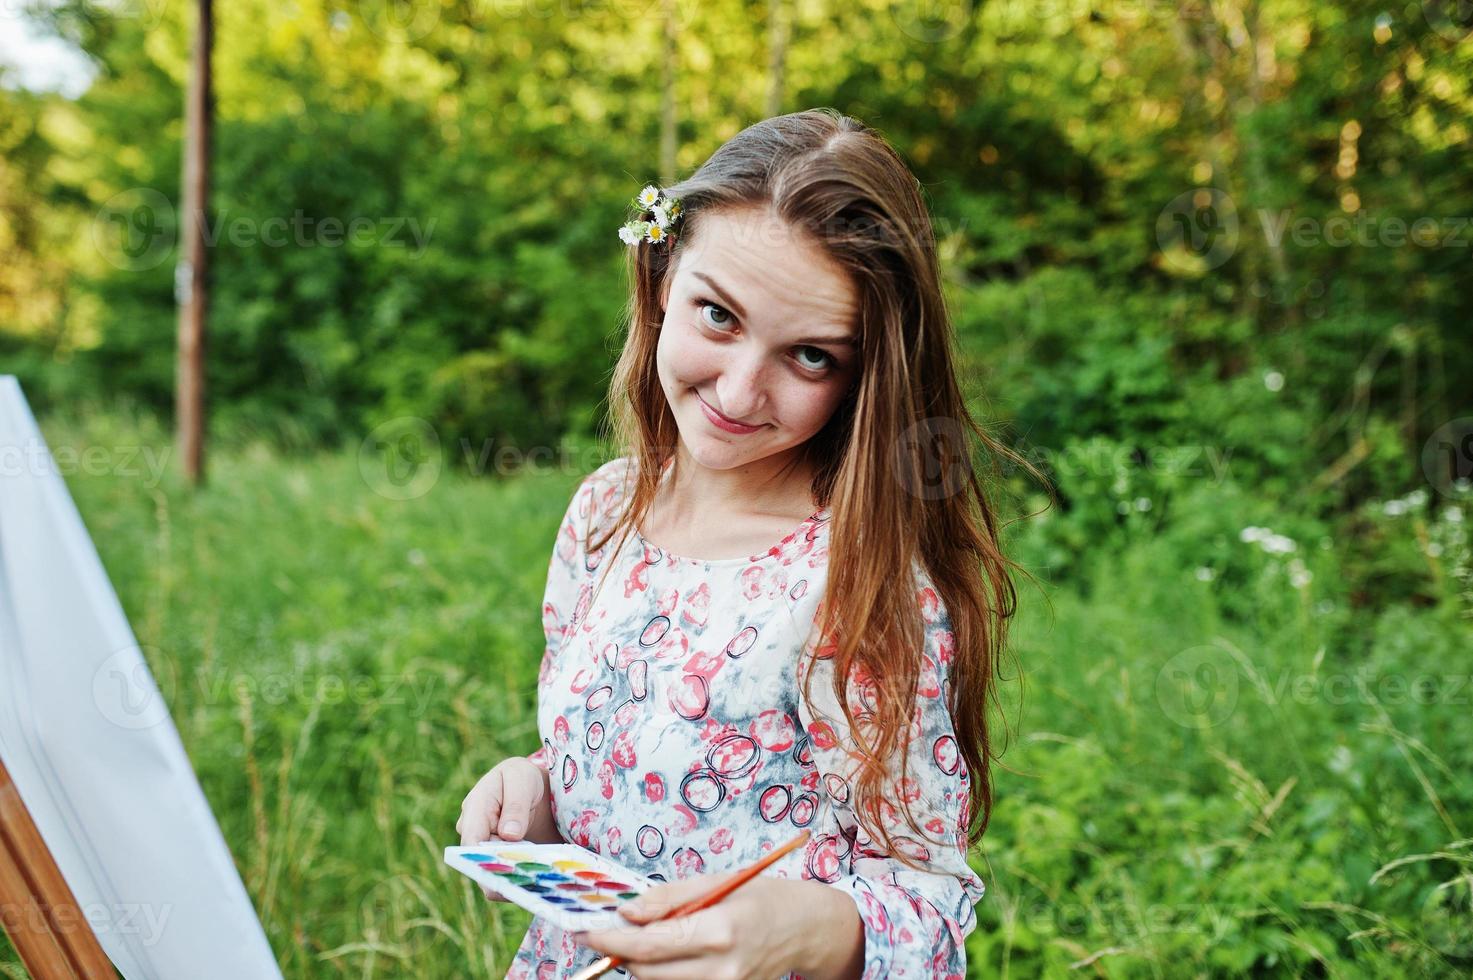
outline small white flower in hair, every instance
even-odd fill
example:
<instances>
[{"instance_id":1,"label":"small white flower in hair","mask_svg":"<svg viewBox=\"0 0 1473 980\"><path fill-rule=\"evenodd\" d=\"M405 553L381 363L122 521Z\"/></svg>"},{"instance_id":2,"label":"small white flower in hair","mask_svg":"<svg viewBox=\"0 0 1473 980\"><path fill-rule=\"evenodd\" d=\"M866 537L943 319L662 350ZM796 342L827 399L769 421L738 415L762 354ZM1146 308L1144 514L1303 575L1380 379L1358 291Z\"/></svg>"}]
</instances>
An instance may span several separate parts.
<instances>
[{"instance_id":1,"label":"small white flower in hair","mask_svg":"<svg viewBox=\"0 0 1473 980\"><path fill-rule=\"evenodd\" d=\"M636 245L642 242L658 243L663 242L673 242L676 238L683 210L681 203L678 199L665 195L654 185L647 185L633 201L633 206L641 212L650 212L653 216L653 220L636 219L625 223L619 230L619 239L627 245Z\"/></svg>"}]
</instances>

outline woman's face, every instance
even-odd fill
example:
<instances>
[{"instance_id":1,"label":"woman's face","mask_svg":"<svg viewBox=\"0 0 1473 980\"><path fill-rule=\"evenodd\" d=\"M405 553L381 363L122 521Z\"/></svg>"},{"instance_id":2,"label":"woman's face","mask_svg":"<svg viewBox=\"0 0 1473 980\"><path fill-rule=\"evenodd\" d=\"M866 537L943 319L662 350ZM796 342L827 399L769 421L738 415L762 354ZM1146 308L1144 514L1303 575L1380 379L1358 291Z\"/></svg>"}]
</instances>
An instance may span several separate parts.
<instances>
[{"instance_id":1,"label":"woman's face","mask_svg":"<svg viewBox=\"0 0 1473 980\"><path fill-rule=\"evenodd\" d=\"M848 275L811 240L763 209L702 215L699 237L681 255L668 289L657 351L658 374L687 452L698 465L717 470L744 466L801 446L827 423L859 372L856 330L857 296Z\"/></svg>"}]
</instances>

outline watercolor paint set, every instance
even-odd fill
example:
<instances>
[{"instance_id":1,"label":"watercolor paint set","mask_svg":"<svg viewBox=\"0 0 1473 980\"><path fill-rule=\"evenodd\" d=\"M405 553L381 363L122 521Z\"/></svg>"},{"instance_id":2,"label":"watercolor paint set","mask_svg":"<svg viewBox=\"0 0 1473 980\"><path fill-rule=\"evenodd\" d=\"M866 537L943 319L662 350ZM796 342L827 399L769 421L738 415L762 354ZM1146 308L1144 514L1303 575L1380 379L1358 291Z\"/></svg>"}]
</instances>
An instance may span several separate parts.
<instances>
[{"instance_id":1,"label":"watercolor paint set","mask_svg":"<svg viewBox=\"0 0 1473 980\"><path fill-rule=\"evenodd\" d=\"M449 866L518 905L560 927L572 931L601 929L626 922L616 909L659 882L640 876L607 858L576 845L489 841L477 845L445 847L445 861Z\"/></svg>"}]
</instances>

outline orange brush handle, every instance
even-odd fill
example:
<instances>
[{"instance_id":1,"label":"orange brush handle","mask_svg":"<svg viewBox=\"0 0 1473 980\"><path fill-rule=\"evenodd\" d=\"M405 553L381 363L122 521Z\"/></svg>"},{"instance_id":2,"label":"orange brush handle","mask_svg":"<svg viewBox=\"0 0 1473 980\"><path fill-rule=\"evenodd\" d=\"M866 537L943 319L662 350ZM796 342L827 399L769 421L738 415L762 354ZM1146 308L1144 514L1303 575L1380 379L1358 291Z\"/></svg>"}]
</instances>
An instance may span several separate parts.
<instances>
[{"instance_id":1,"label":"orange brush handle","mask_svg":"<svg viewBox=\"0 0 1473 980\"><path fill-rule=\"evenodd\" d=\"M770 852L751 865L737 872L730 878L705 895L697 897L650 921L656 922L685 916L713 905L784 856L807 842L811 833L805 829L798 836ZM622 958L608 955L574 976L573 980L590 980L623 963Z\"/></svg>"}]
</instances>

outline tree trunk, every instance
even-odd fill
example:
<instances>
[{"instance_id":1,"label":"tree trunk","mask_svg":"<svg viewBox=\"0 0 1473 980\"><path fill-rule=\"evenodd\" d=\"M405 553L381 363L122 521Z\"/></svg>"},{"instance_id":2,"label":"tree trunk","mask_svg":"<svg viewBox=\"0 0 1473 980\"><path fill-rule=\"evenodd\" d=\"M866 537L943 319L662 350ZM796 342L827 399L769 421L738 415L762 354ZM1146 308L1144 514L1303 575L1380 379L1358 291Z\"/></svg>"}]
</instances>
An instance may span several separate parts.
<instances>
[{"instance_id":1,"label":"tree trunk","mask_svg":"<svg viewBox=\"0 0 1473 980\"><path fill-rule=\"evenodd\" d=\"M175 275L176 300L179 306L176 394L176 440L185 478L192 485L198 485L204 478L205 382L206 317L208 301L208 254L204 242L205 212L208 196L212 105L210 64L213 32L211 0L198 0L198 20L188 95L183 167L182 256Z\"/></svg>"},{"instance_id":2,"label":"tree trunk","mask_svg":"<svg viewBox=\"0 0 1473 980\"><path fill-rule=\"evenodd\" d=\"M677 0L664 0L664 17L665 35L662 82L662 99L660 149L660 171L662 184L668 186L676 182L676 108L675 93L677 62L677 43L678 15Z\"/></svg>"},{"instance_id":3,"label":"tree trunk","mask_svg":"<svg viewBox=\"0 0 1473 980\"><path fill-rule=\"evenodd\" d=\"M769 83L765 114L768 118L781 114L784 94L785 81L784 73L788 36L783 0L769 0Z\"/></svg>"}]
</instances>

